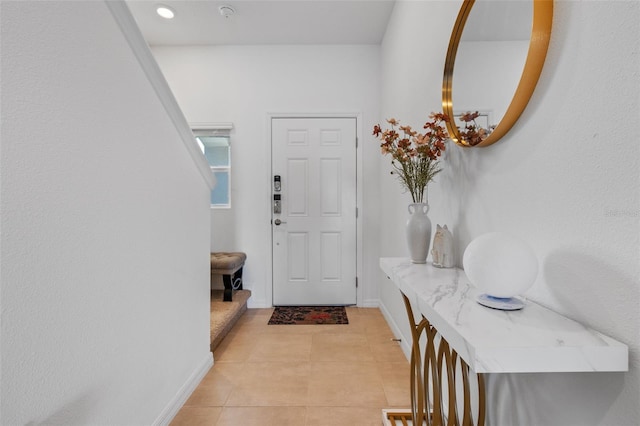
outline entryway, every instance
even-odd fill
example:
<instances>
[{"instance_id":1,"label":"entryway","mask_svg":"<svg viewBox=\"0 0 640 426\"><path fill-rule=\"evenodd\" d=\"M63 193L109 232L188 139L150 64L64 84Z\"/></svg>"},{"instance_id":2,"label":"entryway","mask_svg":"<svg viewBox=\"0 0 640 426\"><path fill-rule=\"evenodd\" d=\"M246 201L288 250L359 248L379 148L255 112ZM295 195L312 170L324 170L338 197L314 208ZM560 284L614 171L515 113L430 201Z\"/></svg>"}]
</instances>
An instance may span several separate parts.
<instances>
[{"instance_id":1,"label":"entryway","mask_svg":"<svg viewBox=\"0 0 640 426\"><path fill-rule=\"evenodd\" d=\"M356 147L356 119L352 117L324 118L309 117L287 118L274 117L271 121L272 165L272 225L273 305L350 305L356 303L357 216Z\"/></svg>"}]
</instances>

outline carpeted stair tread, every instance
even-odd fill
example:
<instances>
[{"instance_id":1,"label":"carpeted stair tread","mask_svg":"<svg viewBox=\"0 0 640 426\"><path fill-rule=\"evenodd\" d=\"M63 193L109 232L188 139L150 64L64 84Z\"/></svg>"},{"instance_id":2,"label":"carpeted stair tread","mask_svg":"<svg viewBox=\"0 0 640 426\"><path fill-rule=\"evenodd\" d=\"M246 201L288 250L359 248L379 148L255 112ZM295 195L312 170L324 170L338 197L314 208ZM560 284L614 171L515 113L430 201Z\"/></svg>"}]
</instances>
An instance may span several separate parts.
<instances>
[{"instance_id":1,"label":"carpeted stair tread","mask_svg":"<svg viewBox=\"0 0 640 426\"><path fill-rule=\"evenodd\" d=\"M223 339L229 332L240 317L247 309L247 301L251 295L250 290L237 290L233 292L233 301L229 302L223 302L223 290L211 290L211 316L210 320L211 352L215 349Z\"/></svg>"}]
</instances>

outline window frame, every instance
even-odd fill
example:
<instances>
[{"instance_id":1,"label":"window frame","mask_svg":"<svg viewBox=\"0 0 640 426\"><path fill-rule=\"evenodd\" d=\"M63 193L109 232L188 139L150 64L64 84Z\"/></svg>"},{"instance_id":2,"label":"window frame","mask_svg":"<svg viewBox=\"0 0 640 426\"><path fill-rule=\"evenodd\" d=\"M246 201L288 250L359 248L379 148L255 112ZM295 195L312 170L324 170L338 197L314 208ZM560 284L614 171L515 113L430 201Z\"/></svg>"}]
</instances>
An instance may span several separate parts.
<instances>
[{"instance_id":1,"label":"window frame","mask_svg":"<svg viewBox=\"0 0 640 426\"><path fill-rule=\"evenodd\" d=\"M232 204L231 193L232 178L231 180L232 166L231 139L231 131L233 127L232 123L202 123L198 124L190 124L195 139L204 156L204 144L198 137L214 137L227 138L228 142L228 166L214 166L210 164L208 160L211 172L215 175L216 172L227 172L227 184L228 202L225 204L210 204L210 209L230 209ZM218 181L216 178L216 186Z\"/></svg>"}]
</instances>

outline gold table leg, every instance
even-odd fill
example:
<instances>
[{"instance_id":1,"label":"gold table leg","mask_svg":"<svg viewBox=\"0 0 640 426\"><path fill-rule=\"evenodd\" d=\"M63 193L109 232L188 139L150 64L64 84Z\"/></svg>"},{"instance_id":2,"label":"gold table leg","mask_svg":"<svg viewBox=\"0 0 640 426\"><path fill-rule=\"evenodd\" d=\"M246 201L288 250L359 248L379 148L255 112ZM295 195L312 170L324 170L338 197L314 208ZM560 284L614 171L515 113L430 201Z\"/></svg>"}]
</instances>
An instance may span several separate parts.
<instances>
[{"instance_id":1,"label":"gold table leg","mask_svg":"<svg viewBox=\"0 0 640 426\"><path fill-rule=\"evenodd\" d=\"M485 395L483 375L475 372L475 378L477 382L477 404L472 408L470 368L449 345L447 341L443 338L424 316L416 323L411 305L407 297L402 294L411 329L412 340L411 363L411 415L412 425L445 426L485 426ZM421 353L420 340L424 334L426 340L424 354ZM473 408L476 408L476 415L474 420ZM407 424L403 417L401 425Z\"/></svg>"}]
</instances>

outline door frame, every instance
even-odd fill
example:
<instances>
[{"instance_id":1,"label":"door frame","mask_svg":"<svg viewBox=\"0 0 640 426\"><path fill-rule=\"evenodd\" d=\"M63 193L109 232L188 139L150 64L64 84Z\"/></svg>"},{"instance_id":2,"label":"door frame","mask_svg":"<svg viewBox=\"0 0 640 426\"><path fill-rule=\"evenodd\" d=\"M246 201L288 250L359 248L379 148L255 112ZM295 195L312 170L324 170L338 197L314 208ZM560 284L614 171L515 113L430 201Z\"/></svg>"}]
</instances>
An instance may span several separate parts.
<instances>
[{"instance_id":1,"label":"door frame","mask_svg":"<svg viewBox=\"0 0 640 426\"><path fill-rule=\"evenodd\" d=\"M277 118L352 118L356 120L356 136L357 140L356 153L356 205L358 213L356 220L356 278L363 277L362 267L363 263L362 254L362 224L363 186L362 153L361 144L363 139L362 134L362 113L357 112L328 113L266 113L266 132L265 157L269 159L268 175L264 178L266 204L270 210L272 205L271 201L272 193L272 119ZM272 226L270 222L272 215L269 209L268 214L269 220L265 225L265 231L268 235L267 242L267 251L270 255L270 260L267 264L266 302L273 307L273 245ZM356 290L356 306L360 306L363 299L363 289L362 284L358 278L358 286Z\"/></svg>"}]
</instances>

